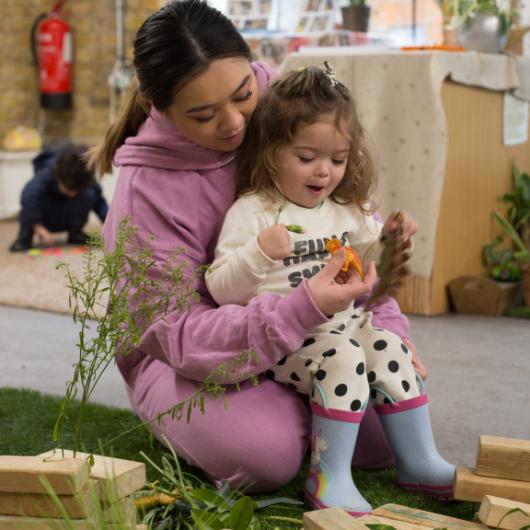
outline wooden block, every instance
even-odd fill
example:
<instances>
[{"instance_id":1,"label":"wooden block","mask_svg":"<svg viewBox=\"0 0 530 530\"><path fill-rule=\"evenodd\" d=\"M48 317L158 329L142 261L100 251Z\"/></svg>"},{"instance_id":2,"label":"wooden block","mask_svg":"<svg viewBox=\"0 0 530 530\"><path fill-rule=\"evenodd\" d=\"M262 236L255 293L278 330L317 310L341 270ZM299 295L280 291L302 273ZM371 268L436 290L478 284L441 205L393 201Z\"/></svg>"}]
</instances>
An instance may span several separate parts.
<instances>
[{"instance_id":1,"label":"wooden block","mask_svg":"<svg viewBox=\"0 0 530 530\"><path fill-rule=\"evenodd\" d=\"M47 493L45 488L41 483L38 477L45 477L55 492L59 495L71 495L81 490L87 483L89 475L89 465L82 459L71 459L67 461L55 462L46 461L39 457L27 456L14 456L0 455L0 492L17 493L33 493L37 494Z\"/></svg>"},{"instance_id":2,"label":"wooden block","mask_svg":"<svg viewBox=\"0 0 530 530\"><path fill-rule=\"evenodd\" d=\"M23 517L0 515L0 530L81 530L94 530L95 526L94 520L88 519L78 519L67 522L62 519Z\"/></svg>"},{"instance_id":3,"label":"wooden block","mask_svg":"<svg viewBox=\"0 0 530 530\"><path fill-rule=\"evenodd\" d=\"M146 468L144 463L98 455L94 455L94 464L90 469L89 473L91 478L96 479L99 483L101 501L107 503L111 503L118 499L125 497L144 487L146 480ZM64 456L62 451L57 450L44 453L37 456L42 457L50 458L57 462L73 456L73 451L64 450ZM89 454L77 452L76 455L84 459L88 458Z\"/></svg>"},{"instance_id":4,"label":"wooden block","mask_svg":"<svg viewBox=\"0 0 530 530\"><path fill-rule=\"evenodd\" d=\"M484 495L491 495L518 501L530 503L530 482L477 476L472 469L461 467L457 467L455 483L454 498L457 500L464 500L477 502L481 502Z\"/></svg>"},{"instance_id":5,"label":"wooden block","mask_svg":"<svg viewBox=\"0 0 530 530\"><path fill-rule=\"evenodd\" d=\"M427 526L416 523L402 521L386 517L379 516L371 514L357 518L357 522L358 521L365 525L368 524L377 524L388 525L393 527L397 530L430 530L432 527Z\"/></svg>"},{"instance_id":6,"label":"wooden block","mask_svg":"<svg viewBox=\"0 0 530 530\"><path fill-rule=\"evenodd\" d=\"M47 518L58 518L62 517L61 511L51 496L47 494L15 493L4 492L0 494L0 514L6 515ZM95 508L93 496L94 492L90 492L88 484L84 489L74 495L59 495L58 497L64 509L70 518L75 519L84 519L94 512Z\"/></svg>"},{"instance_id":7,"label":"wooden block","mask_svg":"<svg viewBox=\"0 0 530 530\"><path fill-rule=\"evenodd\" d=\"M483 500L477 515L480 521L487 526L498 528L505 530L518 530L523 527L530 525L530 504L510 500L492 496L486 495ZM522 511L517 511L505 516L508 512L517 508Z\"/></svg>"},{"instance_id":8,"label":"wooden block","mask_svg":"<svg viewBox=\"0 0 530 530\"><path fill-rule=\"evenodd\" d=\"M136 508L134 505L133 501L130 497L126 497L108 506L103 508L103 516L105 521L111 523L123 521L135 526L137 518Z\"/></svg>"},{"instance_id":9,"label":"wooden block","mask_svg":"<svg viewBox=\"0 0 530 530\"><path fill-rule=\"evenodd\" d=\"M423 527L434 528L446 528L450 530L485 530L485 527L481 524L468 521L427 511L420 510L397 504L386 504L373 510L373 515L407 523Z\"/></svg>"},{"instance_id":10,"label":"wooden block","mask_svg":"<svg viewBox=\"0 0 530 530\"><path fill-rule=\"evenodd\" d=\"M367 530L362 523L359 523L355 518L351 516L343 510L336 508L328 508L326 509L318 510L304 513L303 518L304 526L304 530Z\"/></svg>"},{"instance_id":11,"label":"wooden block","mask_svg":"<svg viewBox=\"0 0 530 530\"><path fill-rule=\"evenodd\" d=\"M480 435L479 444L475 473L481 476L519 480L530 482L530 440L526 440L498 437L494 436Z\"/></svg>"}]
</instances>

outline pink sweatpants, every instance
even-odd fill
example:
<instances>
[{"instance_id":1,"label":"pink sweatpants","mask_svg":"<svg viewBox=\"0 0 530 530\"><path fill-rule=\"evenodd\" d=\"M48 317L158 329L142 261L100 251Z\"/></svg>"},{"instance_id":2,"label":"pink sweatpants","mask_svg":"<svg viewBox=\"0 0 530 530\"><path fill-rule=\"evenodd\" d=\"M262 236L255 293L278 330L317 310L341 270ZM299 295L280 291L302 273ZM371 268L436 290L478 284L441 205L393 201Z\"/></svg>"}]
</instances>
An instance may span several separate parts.
<instances>
[{"instance_id":1,"label":"pink sweatpants","mask_svg":"<svg viewBox=\"0 0 530 530\"><path fill-rule=\"evenodd\" d=\"M256 387L247 382L241 385L240 390L230 389L226 392L227 404L226 410L222 399L206 398L204 415L196 408L188 424L185 419L173 422L169 417L160 425L152 423L155 436L160 440L163 433L181 458L201 469L214 481L225 479L234 487L243 487L249 492L262 492L274 490L288 483L298 472L308 446L311 427L311 420L306 404L300 396L285 386L265 378ZM134 410L143 421L147 421L194 393L196 389L196 382L178 376L172 368L160 362L154 360L135 377L134 388L128 388L129 397ZM375 412L369 407L362 424L353 462L354 467L384 467L394 464L393 455Z\"/></svg>"}]
</instances>

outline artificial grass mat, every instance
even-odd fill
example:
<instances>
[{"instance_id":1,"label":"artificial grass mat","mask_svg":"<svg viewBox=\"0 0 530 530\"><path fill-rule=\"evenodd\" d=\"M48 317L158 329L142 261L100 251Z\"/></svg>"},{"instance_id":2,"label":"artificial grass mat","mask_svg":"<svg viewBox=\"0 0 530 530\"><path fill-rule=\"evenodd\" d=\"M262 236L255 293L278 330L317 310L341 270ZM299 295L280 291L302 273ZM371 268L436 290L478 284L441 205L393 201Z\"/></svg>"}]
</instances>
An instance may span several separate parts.
<instances>
[{"instance_id":1,"label":"artificial grass mat","mask_svg":"<svg viewBox=\"0 0 530 530\"><path fill-rule=\"evenodd\" d=\"M53 426L59 409L61 398L40 393L35 391L10 388L0 388L0 454L9 455L34 455L50 450L53 446L51 435ZM472 520L478 508L477 503L455 501L449 502L407 493L394 485L395 477L394 469L376 470L378 471L354 469L353 474L356 485L369 502L375 507L388 503L402 504L415 508L444 514L468 520ZM98 454L101 443L139 424L139 420L133 413L127 410L90 403L87 408L82 434L85 451ZM144 461L138 452L143 451L156 463L160 463L161 456L169 452L156 441L151 445L147 431L142 428L134 431L116 441L115 445L106 448L105 454L136 461ZM308 457L296 478L281 489L268 495L256 495L255 500L278 497L288 497L303 501L302 488L308 464ZM302 510L292 506L273 506L260 512L267 515L278 515L301 518ZM190 472L205 480L200 471L181 462L183 470ZM157 479L157 471L147 464L148 481ZM67 449L72 439L70 430L65 429L64 445ZM267 527L264 523L263 528L278 528L278 522ZM281 528L297 528L286 523ZM74 400L73 407L78 406Z\"/></svg>"}]
</instances>

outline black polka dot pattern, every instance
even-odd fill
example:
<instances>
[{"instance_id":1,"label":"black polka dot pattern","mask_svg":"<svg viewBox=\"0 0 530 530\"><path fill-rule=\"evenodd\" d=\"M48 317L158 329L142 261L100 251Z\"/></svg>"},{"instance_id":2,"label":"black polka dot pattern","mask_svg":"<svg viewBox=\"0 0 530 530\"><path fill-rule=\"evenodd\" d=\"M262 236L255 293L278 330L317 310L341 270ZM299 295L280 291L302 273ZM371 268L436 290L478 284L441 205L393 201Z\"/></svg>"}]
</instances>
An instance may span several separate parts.
<instances>
[{"instance_id":1,"label":"black polka dot pattern","mask_svg":"<svg viewBox=\"0 0 530 530\"><path fill-rule=\"evenodd\" d=\"M401 343L401 348L404 353L407 354L409 351L405 344L403 343Z\"/></svg>"},{"instance_id":2,"label":"black polka dot pattern","mask_svg":"<svg viewBox=\"0 0 530 530\"><path fill-rule=\"evenodd\" d=\"M310 337L311 338L307 338L303 343L302 347L305 347L310 346L310 345L315 343L316 341L315 339Z\"/></svg>"},{"instance_id":3,"label":"black polka dot pattern","mask_svg":"<svg viewBox=\"0 0 530 530\"><path fill-rule=\"evenodd\" d=\"M390 372L395 373L399 370L399 364L394 360L393 360L388 363L388 368Z\"/></svg>"},{"instance_id":4,"label":"black polka dot pattern","mask_svg":"<svg viewBox=\"0 0 530 530\"><path fill-rule=\"evenodd\" d=\"M265 374L266 376L267 377L274 380L274 376L275 376L274 372L271 370L267 370Z\"/></svg>"},{"instance_id":5,"label":"black polka dot pattern","mask_svg":"<svg viewBox=\"0 0 530 530\"><path fill-rule=\"evenodd\" d=\"M305 367L309 367L312 363L313 361L310 359L308 359L304 364Z\"/></svg>"},{"instance_id":6,"label":"black polka dot pattern","mask_svg":"<svg viewBox=\"0 0 530 530\"><path fill-rule=\"evenodd\" d=\"M354 346L356 347L360 347L360 345L357 341L353 339L349 339L350 343Z\"/></svg>"},{"instance_id":7,"label":"black polka dot pattern","mask_svg":"<svg viewBox=\"0 0 530 530\"><path fill-rule=\"evenodd\" d=\"M298 381L296 382L302 381L296 372L292 372L290 375L290 376L293 381Z\"/></svg>"},{"instance_id":8,"label":"black polka dot pattern","mask_svg":"<svg viewBox=\"0 0 530 530\"><path fill-rule=\"evenodd\" d=\"M347 385L343 384L340 384L335 387L335 394L340 397L344 396L347 393L348 389Z\"/></svg>"},{"instance_id":9,"label":"black polka dot pattern","mask_svg":"<svg viewBox=\"0 0 530 530\"><path fill-rule=\"evenodd\" d=\"M374 371L370 371L367 376L367 378L369 383L373 383L376 379L376 373Z\"/></svg>"},{"instance_id":10,"label":"black polka dot pattern","mask_svg":"<svg viewBox=\"0 0 530 530\"><path fill-rule=\"evenodd\" d=\"M331 329L330 334L341 334L341 332L337 330L332 330Z\"/></svg>"},{"instance_id":11,"label":"black polka dot pattern","mask_svg":"<svg viewBox=\"0 0 530 530\"><path fill-rule=\"evenodd\" d=\"M378 340L373 344L373 348L377 351L381 351L386 349L388 345L386 341L381 339L379 340Z\"/></svg>"},{"instance_id":12,"label":"black polka dot pattern","mask_svg":"<svg viewBox=\"0 0 530 530\"><path fill-rule=\"evenodd\" d=\"M361 408L362 404L361 401L356 399L351 402L350 408L353 412L357 411Z\"/></svg>"},{"instance_id":13,"label":"black polka dot pattern","mask_svg":"<svg viewBox=\"0 0 530 530\"><path fill-rule=\"evenodd\" d=\"M293 384L292 383L288 383L288 387L289 387L294 390L297 391L298 391L297 387Z\"/></svg>"},{"instance_id":14,"label":"black polka dot pattern","mask_svg":"<svg viewBox=\"0 0 530 530\"><path fill-rule=\"evenodd\" d=\"M321 355L324 357L330 357L334 356L337 352L337 350L333 348L329 350L328 350Z\"/></svg>"},{"instance_id":15,"label":"black polka dot pattern","mask_svg":"<svg viewBox=\"0 0 530 530\"><path fill-rule=\"evenodd\" d=\"M361 362L357 365L356 369L356 373L359 375L363 375L365 371L365 364L362 362Z\"/></svg>"},{"instance_id":16,"label":"black polka dot pattern","mask_svg":"<svg viewBox=\"0 0 530 530\"><path fill-rule=\"evenodd\" d=\"M370 392L370 394L372 399L376 399L377 395L377 391L374 389L373 388Z\"/></svg>"},{"instance_id":17,"label":"black polka dot pattern","mask_svg":"<svg viewBox=\"0 0 530 530\"><path fill-rule=\"evenodd\" d=\"M276 364L280 365L284 365L287 359L287 356L285 356Z\"/></svg>"},{"instance_id":18,"label":"black polka dot pattern","mask_svg":"<svg viewBox=\"0 0 530 530\"><path fill-rule=\"evenodd\" d=\"M322 369L319 369L315 374L316 379L317 379L320 381L324 380L324 379L326 376L326 371Z\"/></svg>"},{"instance_id":19,"label":"black polka dot pattern","mask_svg":"<svg viewBox=\"0 0 530 530\"><path fill-rule=\"evenodd\" d=\"M402 379L401 384L405 392L408 392L410 388L410 384L405 380L403 380Z\"/></svg>"},{"instance_id":20,"label":"black polka dot pattern","mask_svg":"<svg viewBox=\"0 0 530 530\"><path fill-rule=\"evenodd\" d=\"M346 325L345 324L341 324L337 329L340 331L344 331L346 327Z\"/></svg>"}]
</instances>

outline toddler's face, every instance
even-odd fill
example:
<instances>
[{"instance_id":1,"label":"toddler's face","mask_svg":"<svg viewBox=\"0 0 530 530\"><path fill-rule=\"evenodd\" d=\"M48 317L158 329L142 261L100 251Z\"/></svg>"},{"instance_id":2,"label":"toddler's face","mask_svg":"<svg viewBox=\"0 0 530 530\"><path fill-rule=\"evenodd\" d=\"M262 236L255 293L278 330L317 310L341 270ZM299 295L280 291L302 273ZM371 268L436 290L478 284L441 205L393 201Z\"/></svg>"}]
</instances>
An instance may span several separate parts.
<instances>
[{"instance_id":1,"label":"toddler's face","mask_svg":"<svg viewBox=\"0 0 530 530\"><path fill-rule=\"evenodd\" d=\"M322 115L317 122L311 125L301 127L297 132L292 142L280 150L277 179L281 190L288 200L303 207L311 208L319 204L333 192L344 176L350 145L349 141L336 127L333 115Z\"/></svg>"},{"instance_id":2,"label":"toddler's face","mask_svg":"<svg viewBox=\"0 0 530 530\"><path fill-rule=\"evenodd\" d=\"M232 151L238 148L243 140L248 120L256 107L258 96L258 88L256 79L249 61L244 58L237 57L214 60L206 71L189 81L176 95L173 103L167 110L168 117L185 137L199 145L216 151Z\"/></svg>"}]
</instances>

